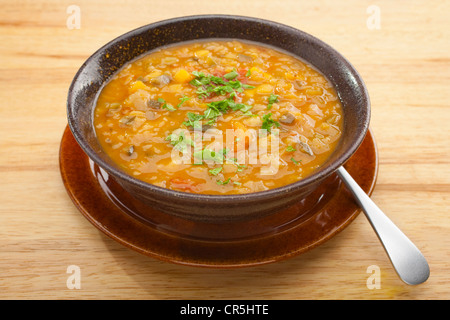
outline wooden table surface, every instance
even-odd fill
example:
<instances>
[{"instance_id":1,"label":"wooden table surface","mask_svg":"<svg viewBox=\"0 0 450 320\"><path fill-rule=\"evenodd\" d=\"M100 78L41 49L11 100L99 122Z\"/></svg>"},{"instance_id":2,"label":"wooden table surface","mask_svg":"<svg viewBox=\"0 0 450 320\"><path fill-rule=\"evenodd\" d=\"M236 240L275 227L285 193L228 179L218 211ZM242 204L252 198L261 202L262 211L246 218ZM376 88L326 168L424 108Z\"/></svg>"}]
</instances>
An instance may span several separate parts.
<instances>
[{"instance_id":1,"label":"wooden table surface","mask_svg":"<svg viewBox=\"0 0 450 320\"><path fill-rule=\"evenodd\" d=\"M2 299L307 299L450 299L449 239L450 138L450 1L287 1L251 0L208 1L204 0L62 1L39 0L31 1L2 0L0 14L0 293ZM58 160L60 142L66 123L66 96L71 80L85 59L106 42L130 30L155 21L178 16L208 13L220 13L246 15L269 19L301 29L332 45L352 62L367 83L372 103L371 127L376 137L380 159L378 181L372 198L421 250L430 264L431 275L427 282L417 286L408 286L399 280L375 234L363 214L344 230L321 246L299 256L280 262L256 267L224 270L181 266L147 257L128 249L101 233L84 218L69 199L61 179ZM81 288L68 288L68 266L79 266ZM367 284L369 265L380 269L380 288L370 288ZM80 10L79 28L71 28L74 22L70 5L76 5Z\"/></svg>"}]
</instances>

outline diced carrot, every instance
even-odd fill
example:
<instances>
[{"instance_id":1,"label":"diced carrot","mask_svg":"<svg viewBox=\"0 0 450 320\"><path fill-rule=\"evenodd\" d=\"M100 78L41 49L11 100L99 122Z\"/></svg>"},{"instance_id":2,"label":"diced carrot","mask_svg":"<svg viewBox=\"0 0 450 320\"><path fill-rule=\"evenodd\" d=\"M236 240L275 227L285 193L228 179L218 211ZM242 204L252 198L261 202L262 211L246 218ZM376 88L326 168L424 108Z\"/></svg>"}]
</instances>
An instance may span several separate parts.
<instances>
[{"instance_id":1,"label":"diced carrot","mask_svg":"<svg viewBox=\"0 0 450 320\"><path fill-rule=\"evenodd\" d=\"M178 189L183 191L198 192L198 187L194 185L192 181L188 179L188 180L183 179L179 178L175 178L170 180L171 186L171 188Z\"/></svg>"},{"instance_id":2,"label":"diced carrot","mask_svg":"<svg viewBox=\"0 0 450 320\"><path fill-rule=\"evenodd\" d=\"M259 94L269 94L273 92L273 86L269 84L261 84L263 85L259 85L256 89L256 92Z\"/></svg>"},{"instance_id":3,"label":"diced carrot","mask_svg":"<svg viewBox=\"0 0 450 320\"><path fill-rule=\"evenodd\" d=\"M267 73L258 67L255 66L255 67L250 68L250 79L258 81L264 80L268 80L271 78L270 74Z\"/></svg>"},{"instance_id":4,"label":"diced carrot","mask_svg":"<svg viewBox=\"0 0 450 320\"><path fill-rule=\"evenodd\" d=\"M141 89L146 90L147 90L150 88L141 81L139 80L137 81L136 81L130 86L129 91L131 93L133 93Z\"/></svg>"},{"instance_id":5,"label":"diced carrot","mask_svg":"<svg viewBox=\"0 0 450 320\"><path fill-rule=\"evenodd\" d=\"M185 83L190 81L194 78L193 77L189 72L184 69L180 69L175 73L174 78L174 80L179 83Z\"/></svg>"}]
</instances>

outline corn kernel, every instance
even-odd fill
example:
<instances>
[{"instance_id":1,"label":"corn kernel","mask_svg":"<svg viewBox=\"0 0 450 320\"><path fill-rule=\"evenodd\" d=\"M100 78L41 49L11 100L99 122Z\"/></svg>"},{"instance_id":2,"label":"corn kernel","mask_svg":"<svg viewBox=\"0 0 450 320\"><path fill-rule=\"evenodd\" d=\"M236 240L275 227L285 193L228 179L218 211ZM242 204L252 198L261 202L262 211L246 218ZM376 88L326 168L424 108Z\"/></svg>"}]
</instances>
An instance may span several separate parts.
<instances>
[{"instance_id":1,"label":"corn kernel","mask_svg":"<svg viewBox=\"0 0 450 320\"><path fill-rule=\"evenodd\" d=\"M195 56L199 58L204 57L208 55L209 55L210 51L208 50L199 50L195 52Z\"/></svg>"},{"instance_id":2,"label":"corn kernel","mask_svg":"<svg viewBox=\"0 0 450 320\"><path fill-rule=\"evenodd\" d=\"M273 92L273 86L269 84L262 84L256 88L256 92L259 94L269 94Z\"/></svg>"}]
</instances>

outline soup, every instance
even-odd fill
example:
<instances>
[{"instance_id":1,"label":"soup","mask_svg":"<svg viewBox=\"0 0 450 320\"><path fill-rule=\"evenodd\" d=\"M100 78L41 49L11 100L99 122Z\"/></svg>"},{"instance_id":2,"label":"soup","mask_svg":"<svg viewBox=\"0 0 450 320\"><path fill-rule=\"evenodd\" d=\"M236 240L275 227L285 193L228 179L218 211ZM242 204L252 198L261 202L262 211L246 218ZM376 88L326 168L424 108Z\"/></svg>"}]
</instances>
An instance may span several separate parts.
<instances>
[{"instance_id":1,"label":"soup","mask_svg":"<svg viewBox=\"0 0 450 320\"><path fill-rule=\"evenodd\" d=\"M331 83L312 66L295 57L272 48L253 43L234 40L207 40L177 44L155 50L129 63L116 73L100 92L94 112L94 124L98 140L104 150L119 167L136 178L157 186L184 192L207 194L237 194L264 191L295 182L310 175L328 159L338 144L342 133L343 119L342 105Z\"/></svg>"}]
</instances>

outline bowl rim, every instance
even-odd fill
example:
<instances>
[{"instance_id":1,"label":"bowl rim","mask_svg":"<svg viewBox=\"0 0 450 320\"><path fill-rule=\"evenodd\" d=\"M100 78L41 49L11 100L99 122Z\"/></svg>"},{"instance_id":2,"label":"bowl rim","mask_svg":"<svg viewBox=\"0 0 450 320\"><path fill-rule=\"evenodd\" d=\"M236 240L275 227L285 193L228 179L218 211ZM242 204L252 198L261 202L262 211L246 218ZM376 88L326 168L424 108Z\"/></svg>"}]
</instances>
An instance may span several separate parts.
<instances>
[{"instance_id":1,"label":"bowl rim","mask_svg":"<svg viewBox=\"0 0 450 320\"><path fill-rule=\"evenodd\" d=\"M172 197L182 200L203 201L207 203L222 203L226 201L235 203L253 201L282 196L324 179L333 173L353 155L362 143L369 129L371 113L370 99L367 88L360 74L354 67L343 55L328 44L316 37L297 28L278 22L261 18L240 15L224 14L202 14L198 15L190 15L171 18L158 21L133 29L111 40L99 48L85 60L75 75L69 87L66 109L69 127L75 139L87 156L109 174L116 178L124 180L139 188L143 188L167 197ZM361 90L366 102L366 115L361 126L363 130L343 153L334 161L325 167L320 167L310 175L298 181L272 189L242 194L202 194L179 191L157 186L136 178L102 160L90 146L80 131L72 114L71 103L75 85L88 65L103 53L109 47L144 31L175 23L200 19L237 19L252 23L261 23L276 28L280 28L297 34L308 41L315 43L340 60L347 70L351 71L353 79ZM240 37L229 37L235 39ZM278 47L273 44L274 49ZM210 39L218 39L213 37ZM285 51L283 48L278 48Z\"/></svg>"}]
</instances>

